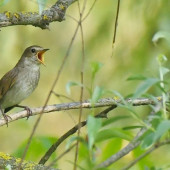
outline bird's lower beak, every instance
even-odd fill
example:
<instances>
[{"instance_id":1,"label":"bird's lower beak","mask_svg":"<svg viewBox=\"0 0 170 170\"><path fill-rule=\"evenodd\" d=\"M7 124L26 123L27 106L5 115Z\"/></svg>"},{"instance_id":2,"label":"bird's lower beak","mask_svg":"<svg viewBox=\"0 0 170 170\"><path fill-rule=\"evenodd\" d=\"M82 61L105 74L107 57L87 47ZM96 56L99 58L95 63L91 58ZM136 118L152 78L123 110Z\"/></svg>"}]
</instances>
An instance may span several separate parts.
<instances>
[{"instance_id":1,"label":"bird's lower beak","mask_svg":"<svg viewBox=\"0 0 170 170\"><path fill-rule=\"evenodd\" d=\"M37 55L37 57L41 64L42 63L44 65L45 65L44 60L44 55L43 54L50 49L44 49L40 51L39 51Z\"/></svg>"}]
</instances>

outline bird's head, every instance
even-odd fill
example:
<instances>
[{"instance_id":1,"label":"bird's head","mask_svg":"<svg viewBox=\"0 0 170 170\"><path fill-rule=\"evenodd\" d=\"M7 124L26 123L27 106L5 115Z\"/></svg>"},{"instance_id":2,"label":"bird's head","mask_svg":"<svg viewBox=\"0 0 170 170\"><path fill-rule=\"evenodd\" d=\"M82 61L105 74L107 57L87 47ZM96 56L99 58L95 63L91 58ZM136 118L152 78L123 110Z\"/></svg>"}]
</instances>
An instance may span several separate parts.
<instances>
[{"instance_id":1,"label":"bird's head","mask_svg":"<svg viewBox=\"0 0 170 170\"><path fill-rule=\"evenodd\" d=\"M45 49L39 46L35 45L34 45L32 46L31 46L25 49L25 50L21 58L22 59L24 59L27 64L35 64L39 65L41 64L45 65L44 60L44 56L43 54L48 50L50 49Z\"/></svg>"}]
</instances>

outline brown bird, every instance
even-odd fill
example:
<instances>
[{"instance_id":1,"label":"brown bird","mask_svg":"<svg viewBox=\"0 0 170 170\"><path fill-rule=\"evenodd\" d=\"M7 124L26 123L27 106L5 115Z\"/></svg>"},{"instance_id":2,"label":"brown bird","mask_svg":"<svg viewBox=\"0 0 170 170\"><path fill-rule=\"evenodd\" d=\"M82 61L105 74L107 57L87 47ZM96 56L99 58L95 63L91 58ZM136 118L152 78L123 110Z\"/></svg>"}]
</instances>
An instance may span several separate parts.
<instances>
[{"instance_id":1,"label":"brown bird","mask_svg":"<svg viewBox=\"0 0 170 170\"><path fill-rule=\"evenodd\" d=\"M27 118L31 115L31 111L27 106L23 106L17 105L26 98L34 91L38 84L40 76L40 65L44 63L44 59L43 54L48 50L36 45L26 48L20 59L14 68L5 74L0 81L0 111L2 114L6 122L6 123L8 127L8 117L10 118L10 116L8 116L5 113L12 109L14 107L21 107L26 109L28 114Z\"/></svg>"}]
</instances>

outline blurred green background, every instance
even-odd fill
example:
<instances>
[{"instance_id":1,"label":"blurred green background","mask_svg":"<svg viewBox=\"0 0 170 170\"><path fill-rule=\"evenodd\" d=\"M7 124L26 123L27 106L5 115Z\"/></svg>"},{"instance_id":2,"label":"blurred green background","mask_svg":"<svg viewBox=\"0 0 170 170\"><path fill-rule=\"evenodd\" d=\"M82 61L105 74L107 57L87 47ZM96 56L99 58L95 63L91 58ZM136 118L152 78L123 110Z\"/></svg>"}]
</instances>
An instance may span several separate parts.
<instances>
[{"instance_id":1,"label":"blurred green background","mask_svg":"<svg viewBox=\"0 0 170 170\"><path fill-rule=\"evenodd\" d=\"M103 66L96 76L94 86L101 86L106 89L119 91L124 97L134 92L140 82L136 81L127 81L127 78L132 75L139 74L150 77L158 77L158 64L156 60L157 55L164 53L168 58L169 52L167 42L156 48L152 42L152 38L157 31L169 31L170 25L170 14L169 9L170 5L170 1L152 0L149 1L145 0L136 1L132 0L121 1L117 35L114 49L112 57L112 42L114 30L114 25L117 1L105 0L98 0L88 18L84 21L83 25L85 44L85 67L84 82L86 86L90 87L92 72L91 66L92 62L101 62ZM41 71L41 77L38 88L29 98L21 103L30 107L38 107L43 105L65 54L72 36L76 27L77 23L66 15L66 20L62 22L54 22L50 24L50 30L44 30L31 26L16 26L1 28L0 35L0 78L16 64L25 48L34 44L51 49L45 55L45 59L46 67L42 66ZM56 93L67 95L77 101L79 100L80 92L80 87L72 87L70 96L67 94L65 86L70 81L80 82L81 56L81 37L79 32L75 40L69 57L55 89ZM8 128L4 126L0 128L0 151L11 154L16 153L18 148L25 142L30 134L37 117L30 117L28 121L24 119L10 123ZM35 137L49 137L49 141L52 141L51 138L58 138L73 126L78 119L78 110L63 112L56 112L44 115L40 123L36 132ZM36 0L20 0L16 1L10 0L5 4L0 6L0 12L9 11L38 11L38 5ZM170 155L166 151L166 146L153 153L146 161L149 166L160 166L167 163ZM71 152L58 162L60 168L65 169L72 167L68 160L74 161L70 158L73 153ZM73 17L78 18L78 10L76 2L68 8L67 13ZM133 154L129 154L122 160L117 162L113 167L116 168L120 167L133 159ZM133 119L129 119L112 125L115 127L120 127L131 124L137 125ZM144 119L150 110L148 107L140 107L136 109L141 117ZM109 114L109 117L129 113L123 109L116 109ZM48 104L53 104L70 101L64 99L60 100L56 97L52 96ZM43 154L43 152L33 158L27 156L27 160L38 161ZM93 2L88 0L85 13L87 13ZM156 89L151 89L151 93L155 95L160 95L160 91ZM47 0L47 9L56 1L52 0ZM64 150L66 142L59 148L57 155ZM85 89L84 99L90 98L89 92ZM90 110L84 110L84 117L85 119ZM105 147L109 143L103 142L100 147ZM128 142L123 141L123 147ZM20 111L15 109L10 112ZM84 129L82 135L86 134ZM138 164L135 169L140 167ZM106 95L102 97L111 97Z\"/></svg>"}]
</instances>

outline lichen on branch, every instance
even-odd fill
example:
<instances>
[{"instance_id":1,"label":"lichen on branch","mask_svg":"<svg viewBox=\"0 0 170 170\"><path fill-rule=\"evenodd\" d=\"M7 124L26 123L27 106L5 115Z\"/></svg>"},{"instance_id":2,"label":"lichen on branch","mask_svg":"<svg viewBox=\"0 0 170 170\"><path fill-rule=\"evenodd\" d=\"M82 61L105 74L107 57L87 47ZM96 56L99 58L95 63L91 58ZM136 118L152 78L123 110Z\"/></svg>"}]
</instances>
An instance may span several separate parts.
<instances>
[{"instance_id":1,"label":"lichen on branch","mask_svg":"<svg viewBox=\"0 0 170 170\"><path fill-rule=\"evenodd\" d=\"M42 29L48 29L51 22L58 21L60 22L64 20L65 14L67 9L72 3L76 1L77 0L58 0L55 4L48 9L43 11L41 15L40 16L38 12L14 12L6 11L2 13L0 13L0 28L3 27L18 25L31 25L36 27L40 27Z\"/></svg>"}]
</instances>

